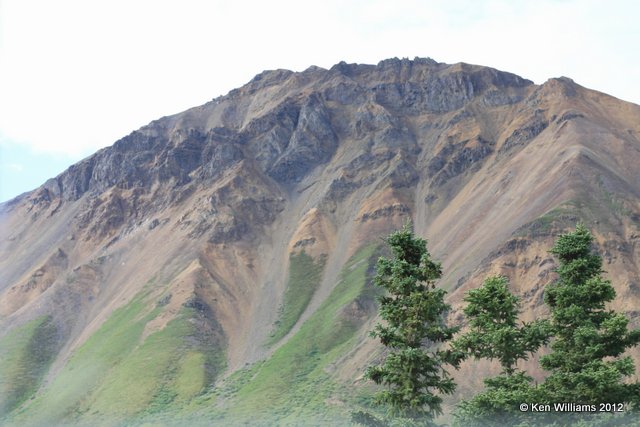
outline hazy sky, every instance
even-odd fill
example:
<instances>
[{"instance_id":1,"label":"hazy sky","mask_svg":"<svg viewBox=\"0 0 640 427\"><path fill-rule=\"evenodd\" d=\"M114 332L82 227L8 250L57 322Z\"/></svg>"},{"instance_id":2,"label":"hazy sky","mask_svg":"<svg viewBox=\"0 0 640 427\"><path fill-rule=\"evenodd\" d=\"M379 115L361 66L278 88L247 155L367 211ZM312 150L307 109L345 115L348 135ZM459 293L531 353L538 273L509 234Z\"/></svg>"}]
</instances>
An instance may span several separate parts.
<instances>
[{"instance_id":1,"label":"hazy sky","mask_svg":"<svg viewBox=\"0 0 640 427\"><path fill-rule=\"evenodd\" d=\"M284 68L300 71L313 64L327 68L340 61L374 63L388 57L430 57L442 63L468 62L510 71L541 84L550 77L569 76L579 84L640 104L640 1L541 0L469 0L269 1L111 0L107 1L67 0L0 0L0 202L32 189L76 161L157 118L199 105L242 85L264 69Z\"/></svg>"}]
</instances>

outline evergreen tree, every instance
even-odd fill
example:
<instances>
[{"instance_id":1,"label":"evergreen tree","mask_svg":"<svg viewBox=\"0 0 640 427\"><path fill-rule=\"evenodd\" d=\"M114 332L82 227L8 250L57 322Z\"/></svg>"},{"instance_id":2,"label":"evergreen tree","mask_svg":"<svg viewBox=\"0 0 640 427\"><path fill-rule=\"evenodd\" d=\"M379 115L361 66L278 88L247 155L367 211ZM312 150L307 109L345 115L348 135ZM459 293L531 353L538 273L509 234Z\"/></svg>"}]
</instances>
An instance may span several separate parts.
<instances>
[{"instance_id":1,"label":"evergreen tree","mask_svg":"<svg viewBox=\"0 0 640 427\"><path fill-rule=\"evenodd\" d=\"M461 425L507 425L517 422L522 415L519 405L526 402L531 402L533 390L531 377L516 368L518 360L526 360L528 356L548 341L548 323L544 320L518 325L519 299L508 291L508 283L506 277L489 277L480 288L469 291L464 299L467 304L463 311L469 320L470 330L453 342L453 348L460 353L479 359L483 358L500 361L502 373L497 377L485 379L485 390L476 395L471 400L460 402L455 414L457 423Z\"/></svg>"},{"instance_id":2,"label":"evergreen tree","mask_svg":"<svg viewBox=\"0 0 640 427\"><path fill-rule=\"evenodd\" d=\"M443 367L450 361L449 352L438 349L438 345L451 339L457 328L446 326L444 318L449 306L444 302L445 290L436 288L435 283L441 276L441 265L432 260L426 246L426 240L414 236L408 223L402 230L392 233L385 241L391 247L393 259L380 258L377 263L374 283L388 292L380 298L380 315L386 323L377 325L371 335L380 339L390 352L381 366L371 367L367 370L366 377L387 388L377 395L377 403L388 405L390 416L402 418L413 425L427 424L437 415L441 414L442 394L451 394L456 386Z\"/></svg>"},{"instance_id":3,"label":"evergreen tree","mask_svg":"<svg viewBox=\"0 0 640 427\"><path fill-rule=\"evenodd\" d=\"M631 357L624 357L623 353L640 342L640 329L628 330L628 319L622 314L606 309L605 304L614 300L616 294L610 282L602 278L602 259L590 249L594 238L584 225L578 225L575 231L561 236L551 251L559 260L558 274L559 280L545 289L545 301L551 311L551 325L555 339L551 344L551 353L541 358L541 366L551 373L540 388L541 398L549 403L566 402L597 405L601 403L625 403L637 409L640 402L640 385L636 383L624 383L625 379L633 374L635 370Z\"/></svg>"}]
</instances>

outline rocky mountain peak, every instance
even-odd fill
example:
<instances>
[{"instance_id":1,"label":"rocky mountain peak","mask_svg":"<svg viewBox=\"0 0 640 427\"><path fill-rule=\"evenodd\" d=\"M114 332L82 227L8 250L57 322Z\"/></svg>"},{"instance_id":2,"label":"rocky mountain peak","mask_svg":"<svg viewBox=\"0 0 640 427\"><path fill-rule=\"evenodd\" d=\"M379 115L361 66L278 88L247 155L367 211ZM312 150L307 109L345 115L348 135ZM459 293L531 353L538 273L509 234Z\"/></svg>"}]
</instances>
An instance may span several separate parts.
<instances>
[{"instance_id":1,"label":"rocky mountain peak","mask_svg":"<svg viewBox=\"0 0 640 427\"><path fill-rule=\"evenodd\" d=\"M513 103L520 96L516 92L532 83L514 75L487 68L463 64L445 65L428 58L404 59L393 58L374 65L349 64L342 62L327 70L315 67L300 73L283 70L266 71L259 74L245 86L211 103L168 118L158 120L118 141L113 145L78 163L43 187L53 197L61 196L65 200L76 200L88 191L101 192L112 186L131 187L147 187L156 182L174 181L179 185L190 181L195 170L201 169L197 176L212 177L215 170L226 168L225 162L233 162L249 155L265 173L278 181L300 180L309 165L325 161L334 153L338 143L336 132L350 132L350 129L338 129L332 117L340 110L327 105L337 101L344 107L359 109L366 105L378 105L391 116L428 113L443 114L460 108L478 96L485 95L485 101L492 105ZM349 80L334 80L330 76L337 72ZM265 105L257 111L251 111L251 106L261 102Z\"/></svg>"}]
</instances>

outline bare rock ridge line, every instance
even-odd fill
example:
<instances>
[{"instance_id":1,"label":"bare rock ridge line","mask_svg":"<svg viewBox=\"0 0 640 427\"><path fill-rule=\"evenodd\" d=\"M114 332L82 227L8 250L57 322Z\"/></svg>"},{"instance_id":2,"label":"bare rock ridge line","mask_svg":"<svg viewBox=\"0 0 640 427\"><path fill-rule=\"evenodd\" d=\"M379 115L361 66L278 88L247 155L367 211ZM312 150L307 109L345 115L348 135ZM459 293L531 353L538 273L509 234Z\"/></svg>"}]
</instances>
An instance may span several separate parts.
<instances>
[{"instance_id":1,"label":"bare rock ridge line","mask_svg":"<svg viewBox=\"0 0 640 427\"><path fill-rule=\"evenodd\" d=\"M640 107L581 86L564 76L538 85L513 74L482 66L395 58L372 65L340 63L328 69L311 67L304 71L273 70L260 73L247 84L205 104L154 121L79 162L36 189L0 205L0 344L38 328L56 333L42 366L21 365L21 372L34 372L29 382L36 403L30 403L28 392L0 386L0 408L12 416L38 417L48 407L71 366L76 366L107 337L120 344L118 356L104 362L114 373L126 371L162 335L172 350L170 366L201 366L202 390L174 386L175 404L185 405L204 389L213 389L254 363L278 363L309 325L338 322L309 360L318 361L318 351L336 356L323 370L335 384L357 384L363 368L380 350L366 335L366 324L376 317L370 285L355 286L369 274L379 240L411 218L419 235L426 237L433 257L443 262L444 275L439 285L449 290L453 321L461 321L460 306L465 291L479 285L486 274L504 274L524 303L523 321L544 315L543 287L554 279L553 261L547 252L557 234L582 221L593 231L618 296L614 305L639 324L640 293ZM151 410L153 403L122 403L109 394L109 384L98 367L85 373L90 380L65 394L58 420L71 413L108 415L114 407L130 415ZM166 367L148 393L162 397L180 380L183 370ZM122 318L133 335L129 342L118 341ZM480 378L474 367L465 365L456 376ZM316 276L299 274L302 261L319 270ZM459 390L462 396L483 385L480 379ZM4 347L18 354L27 337ZM184 331L182 336L167 337L175 330ZM0 361L0 371L14 367Z\"/></svg>"},{"instance_id":2,"label":"bare rock ridge line","mask_svg":"<svg viewBox=\"0 0 640 427\"><path fill-rule=\"evenodd\" d=\"M393 126L391 112L398 114L443 113L459 109L479 93L485 93L484 102L492 106L510 104L522 97L515 94L510 98L495 99L500 92L491 87L517 89L529 86L531 82L510 74L472 66L451 66L424 61L387 60L375 67L341 63L327 71L313 68L301 73L285 73L287 86L294 85L293 89L314 91L308 94L291 94L281 90L258 113L265 113L247 120L246 114L254 107L240 97L270 88L268 75L284 76L278 72L263 72L243 88L202 106L178 115L157 120L73 166L44 185L43 201L60 196L65 200L75 200L88 191L101 192L110 187L130 188L149 185L153 181L175 180L176 185L184 185L190 178L189 174L197 168L201 168L199 178L215 177L220 167L225 167L251 154L261 170L281 183L298 180L306 167L327 161L336 148L336 130L350 131L331 124L325 104L326 101L347 104L356 101L384 107L385 116L359 116L354 129L360 132L364 119L383 121L386 132L402 132L402 127ZM308 80L313 72L316 84L301 84L294 80ZM381 73L392 76L392 82L378 82ZM188 130L179 125L190 124ZM329 84L338 80L338 87ZM345 98L345 92L354 96ZM251 104L261 100L251 99Z\"/></svg>"}]
</instances>

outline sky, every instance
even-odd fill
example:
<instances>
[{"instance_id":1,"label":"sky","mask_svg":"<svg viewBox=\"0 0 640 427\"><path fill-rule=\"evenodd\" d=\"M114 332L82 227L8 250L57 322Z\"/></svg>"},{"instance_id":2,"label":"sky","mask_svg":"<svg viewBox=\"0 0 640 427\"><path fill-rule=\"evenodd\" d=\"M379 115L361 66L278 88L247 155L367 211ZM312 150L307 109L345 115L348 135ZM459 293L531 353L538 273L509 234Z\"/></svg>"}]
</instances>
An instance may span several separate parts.
<instances>
[{"instance_id":1,"label":"sky","mask_svg":"<svg viewBox=\"0 0 640 427\"><path fill-rule=\"evenodd\" d=\"M337 62L374 63L390 57L429 57L444 63L468 62L512 72L540 84L552 77L567 76L582 85L640 105L640 24L640 2L633 0L466 0L350 0L296 1L96 0L0 0L0 202L36 187L78 161L157 118L179 112L208 101L242 85L263 70L283 68L300 72L312 65L328 68Z\"/></svg>"}]
</instances>

